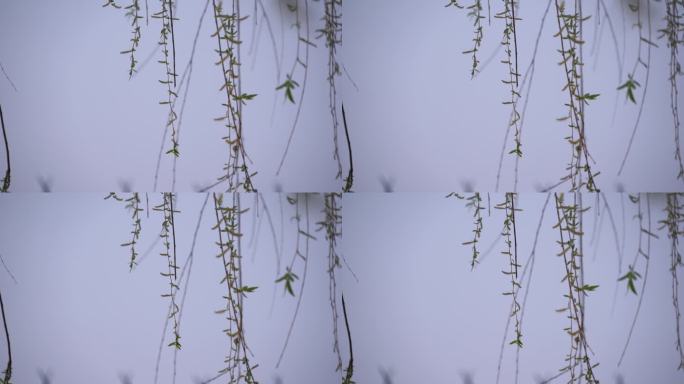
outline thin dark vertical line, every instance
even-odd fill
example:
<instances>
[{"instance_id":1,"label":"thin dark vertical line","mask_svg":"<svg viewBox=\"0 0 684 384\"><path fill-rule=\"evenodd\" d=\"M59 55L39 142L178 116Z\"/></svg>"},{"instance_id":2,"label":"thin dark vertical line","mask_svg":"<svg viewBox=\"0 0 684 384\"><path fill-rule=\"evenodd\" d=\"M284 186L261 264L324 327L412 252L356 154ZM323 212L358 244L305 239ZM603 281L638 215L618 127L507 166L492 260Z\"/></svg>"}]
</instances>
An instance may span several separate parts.
<instances>
[{"instance_id":1,"label":"thin dark vertical line","mask_svg":"<svg viewBox=\"0 0 684 384\"><path fill-rule=\"evenodd\" d=\"M0 310L2 314L3 323L7 344L8 360L7 367L4 373L4 382L10 383L8 382L11 377L12 361L11 346L10 339L8 330L4 307L4 303L2 299L2 295L0 291Z\"/></svg>"},{"instance_id":2,"label":"thin dark vertical line","mask_svg":"<svg viewBox=\"0 0 684 384\"><path fill-rule=\"evenodd\" d=\"M344 188L344 192L350 192L353 184L353 163L352 150L348 128L346 120L346 116L343 102L341 105L343 122L348 149L350 167L346 183Z\"/></svg>"},{"instance_id":3,"label":"thin dark vertical line","mask_svg":"<svg viewBox=\"0 0 684 384\"><path fill-rule=\"evenodd\" d=\"M0 124L2 127L3 138L6 152L6 158L7 168L4 179L2 187L0 191L7 192L9 188L10 184L11 169L10 160L9 144L8 143L2 110L1 104L0 107Z\"/></svg>"},{"instance_id":4,"label":"thin dark vertical line","mask_svg":"<svg viewBox=\"0 0 684 384\"><path fill-rule=\"evenodd\" d=\"M347 370L346 378L344 382L347 383L351 382L351 378L353 374L353 353L352 340L347 315L346 307L344 298L343 293L341 296L342 300L343 316L344 314L345 325L349 343L349 348L350 358Z\"/></svg>"}]
</instances>

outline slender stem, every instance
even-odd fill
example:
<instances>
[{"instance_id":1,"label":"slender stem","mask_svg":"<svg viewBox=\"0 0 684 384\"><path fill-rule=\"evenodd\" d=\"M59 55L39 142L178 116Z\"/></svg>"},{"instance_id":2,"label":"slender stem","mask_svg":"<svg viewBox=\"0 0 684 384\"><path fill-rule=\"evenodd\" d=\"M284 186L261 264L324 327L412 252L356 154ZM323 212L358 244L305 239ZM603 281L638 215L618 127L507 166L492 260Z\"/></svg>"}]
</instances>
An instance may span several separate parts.
<instances>
[{"instance_id":1,"label":"slender stem","mask_svg":"<svg viewBox=\"0 0 684 384\"><path fill-rule=\"evenodd\" d=\"M10 156L9 147L4 120L2 112L2 108L0 104L0 124L2 128L3 137L6 153L6 159L7 167L5 175L2 186L0 189L0 192L8 192L10 184L11 177L11 173Z\"/></svg>"},{"instance_id":2,"label":"slender stem","mask_svg":"<svg viewBox=\"0 0 684 384\"><path fill-rule=\"evenodd\" d=\"M342 304L343 314L345 322L345 325L349 343L349 349L350 357L348 366L346 372L347 372L343 383L352 383L351 379L353 374L353 351L351 334L349 325L348 320L345 302L343 294L341 296L342 300Z\"/></svg>"},{"instance_id":3,"label":"slender stem","mask_svg":"<svg viewBox=\"0 0 684 384\"><path fill-rule=\"evenodd\" d=\"M173 268L174 280L178 279L177 278L177 270L176 265L177 267L176 252L176 242L175 227L174 210L173 205L174 195L169 193L170 209L170 222L172 231L173 251L173 258L174 270Z\"/></svg>"},{"instance_id":4,"label":"slender stem","mask_svg":"<svg viewBox=\"0 0 684 384\"><path fill-rule=\"evenodd\" d=\"M7 345L8 361L6 369L4 372L4 376L3 383L9 384L11 378L12 366L12 361L11 346L6 317L5 313L4 304L2 297L1 290L0 293L0 310L2 314L5 336L7 341Z\"/></svg>"},{"instance_id":5,"label":"slender stem","mask_svg":"<svg viewBox=\"0 0 684 384\"><path fill-rule=\"evenodd\" d=\"M172 4L172 1L169 1L170 17L170 22L172 46L173 68L173 73L172 75L174 84L174 88L176 88L176 76L177 78L176 69L176 55L175 42L174 25L174 21L173 12L174 4Z\"/></svg>"},{"instance_id":6,"label":"slender stem","mask_svg":"<svg viewBox=\"0 0 684 384\"><path fill-rule=\"evenodd\" d=\"M353 184L353 163L352 150L348 128L346 120L344 105L342 102L341 106L343 122L348 149L350 166L348 175L346 179L345 184L343 191L346 192L350 192Z\"/></svg>"}]
</instances>

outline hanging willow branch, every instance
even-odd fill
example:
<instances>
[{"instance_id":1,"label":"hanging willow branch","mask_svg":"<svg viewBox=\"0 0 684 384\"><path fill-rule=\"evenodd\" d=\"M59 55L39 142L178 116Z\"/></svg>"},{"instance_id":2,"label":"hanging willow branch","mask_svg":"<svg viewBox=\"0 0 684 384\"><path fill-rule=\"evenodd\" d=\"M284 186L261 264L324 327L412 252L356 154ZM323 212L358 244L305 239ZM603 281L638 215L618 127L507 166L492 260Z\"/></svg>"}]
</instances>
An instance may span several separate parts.
<instances>
[{"instance_id":1,"label":"hanging willow branch","mask_svg":"<svg viewBox=\"0 0 684 384\"><path fill-rule=\"evenodd\" d=\"M329 298L331 309L333 324L333 350L337 357L338 362L336 370L342 369L342 360L339 346L338 327L337 283L336 284L335 270L341 267L340 258L337 252L337 242L341 234L341 224L342 222L341 209L338 202L342 195L339 193L326 193L324 196L324 219L318 223L318 230L324 230L326 239L328 243L328 263L327 270L329 277Z\"/></svg>"},{"instance_id":2,"label":"hanging willow branch","mask_svg":"<svg viewBox=\"0 0 684 384\"><path fill-rule=\"evenodd\" d=\"M126 200L126 204L125 208L131 211L132 216L133 228L131 232L131 240L127 243L121 244L123 247L130 246L131 254L129 265L129 269L132 270L137 263L136 259L138 254L135 247L139 239L141 231L141 220L139 214L143 210L140 206L139 193L134 193Z\"/></svg>"},{"instance_id":3,"label":"hanging willow branch","mask_svg":"<svg viewBox=\"0 0 684 384\"><path fill-rule=\"evenodd\" d=\"M244 145L242 119L242 107L246 102L254 98L257 94L247 94L241 92L240 61L240 24L243 19L240 15L239 0L233 0L231 10L224 10L222 1L213 0L213 10L216 31L212 36L217 37L217 43L219 59L216 64L221 67L223 83L219 90L225 93L226 99L224 104L226 113L214 120L223 121L228 131L228 135L222 138L229 146L229 158L224 167L224 174L219 178L219 182L228 182L228 192L236 191L242 186L246 192L256 191L250 178L256 174L250 174L247 163L247 157Z\"/></svg>"},{"instance_id":4,"label":"hanging willow branch","mask_svg":"<svg viewBox=\"0 0 684 384\"><path fill-rule=\"evenodd\" d=\"M502 104L513 106L509 123L509 127L514 128L514 138L515 146L509 153L520 157L522 156L520 123L521 117L517 109L518 99L520 98L519 87L518 56L516 25L515 9L517 5L514 0L504 0L504 10L494 16L505 21L505 25L501 44L504 48L505 56L501 63L506 64L508 71L508 77L501 81L510 87L510 98Z\"/></svg>"},{"instance_id":5,"label":"hanging willow branch","mask_svg":"<svg viewBox=\"0 0 684 384\"><path fill-rule=\"evenodd\" d=\"M516 221L515 216L516 209L515 204L516 194L512 193L506 193L506 201L495 207L505 211L505 216L503 228L501 235L504 239L505 243L505 249L501 253L508 258L508 270L501 271L503 274L509 276L511 284L511 290L502 294L511 296L512 300L511 310L509 316L515 320L515 338L508 343L519 348L523 347L520 315L521 307L518 298L518 293L521 286L518 276L518 269L520 265L518 262Z\"/></svg>"},{"instance_id":6,"label":"hanging willow branch","mask_svg":"<svg viewBox=\"0 0 684 384\"><path fill-rule=\"evenodd\" d=\"M680 227L684 221L684 206L679 200L682 194L668 193L666 197L666 218L661 221L661 229L666 229L670 242L670 270L672 277L672 301L675 312L676 334L677 338L676 343L676 348L679 354L680 361L677 369L684 369L684 350L682 347L682 340L680 326L681 314L679 302L679 284L677 268L682 266L682 258L679 246L679 236L683 233Z\"/></svg>"},{"instance_id":7,"label":"hanging willow branch","mask_svg":"<svg viewBox=\"0 0 684 384\"><path fill-rule=\"evenodd\" d=\"M558 31L556 35L559 39L562 59L559 64L563 67L566 82L562 90L568 91L568 114L558 119L567 122L571 132L566 138L571 147L571 159L567 167L568 174L561 179L562 182L570 181L572 191L578 191L584 186L589 191L599 191L594 179L599 173L593 173L591 169L589 152L587 147L585 126L584 105L597 98L598 94L584 93L583 86L582 68L584 64L581 56L583 43L582 36L582 24L584 20L581 11L581 5L575 7L574 12L567 12L565 1L555 0L555 7L558 26Z\"/></svg>"},{"instance_id":8,"label":"hanging willow branch","mask_svg":"<svg viewBox=\"0 0 684 384\"><path fill-rule=\"evenodd\" d=\"M173 321L173 341L167 345L181 350L179 322L178 319L179 308L176 302L176 298L179 287L177 281L177 271L178 267L176 261L176 250L175 225L173 203L175 197L173 193L163 193L163 203L154 207L153 210L162 212L163 216L162 229L160 235L164 248L160 255L166 258L167 262L167 271L160 274L169 280L169 292L160 296L170 299L171 309L169 316Z\"/></svg>"},{"instance_id":9,"label":"hanging willow branch","mask_svg":"<svg viewBox=\"0 0 684 384\"><path fill-rule=\"evenodd\" d=\"M471 269L474 269L475 265L479 262L478 258L480 254L478 247L483 228L483 222L481 212L484 208L481 204L482 200L480 194L476 192L471 196L467 198L466 208L472 208L473 210L474 229L472 230L473 234L473 239L462 243L462 245L470 245L472 248Z\"/></svg>"},{"instance_id":10,"label":"hanging willow branch","mask_svg":"<svg viewBox=\"0 0 684 384\"><path fill-rule=\"evenodd\" d=\"M568 292L564 295L567 299L567 305L557 311L566 314L571 323L565 329L571 340L570 350L566 358L567 364L560 369L561 373L570 373L570 383L585 381L589 384L598 383L598 379L594 376L594 370L599 363L593 364L589 355L591 350L587 341L585 327L584 297L590 292L594 291L599 286L595 285L584 284L583 280L582 223L582 216L583 210L580 203L578 194L573 194L573 202L565 203L563 193L555 195L555 206L558 220L554 228L558 228L561 250L558 255L563 257L565 270L565 275L561 281L567 283Z\"/></svg>"},{"instance_id":11,"label":"hanging willow branch","mask_svg":"<svg viewBox=\"0 0 684 384\"><path fill-rule=\"evenodd\" d=\"M166 99L158 102L163 105L168 105L169 111L169 115L167 121L167 127L171 127L171 135L172 147L166 153L177 157L180 155L179 151L177 125L177 115L174 108L176 99L178 96L176 90L176 79L177 75L175 70L176 66L175 61L175 39L173 31L173 17L172 10L174 6L172 0L161 0L162 7L160 11L152 15L152 17L161 20L162 26L160 33L160 38L158 43L161 48L162 59L157 62L164 65L165 74L159 82L166 86L167 95Z\"/></svg>"},{"instance_id":12,"label":"hanging willow branch","mask_svg":"<svg viewBox=\"0 0 684 384\"><path fill-rule=\"evenodd\" d=\"M135 55L139 45L141 37L141 32L139 22L143 17L139 14L140 10L139 0L133 0L129 6L125 7L126 11L126 16L131 18L131 26L132 30L131 45L129 49L119 53L123 54L128 54L130 58L129 79L131 79L136 70L137 61Z\"/></svg>"},{"instance_id":13,"label":"hanging willow branch","mask_svg":"<svg viewBox=\"0 0 684 384\"><path fill-rule=\"evenodd\" d=\"M677 162L679 170L677 178L684 180L684 164L681 153L679 132L680 128L678 87L677 82L677 76L682 74L679 58L678 47L684 43L684 39L680 36L684 28L684 3L680 0L667 0L665 5L666 7L666 27L660 31L662 37L667 38L667 44L670 49L669 73L668 71L670 86L670 105L673 118L675 149L675 158Z\"/></svg>"},{"instance_id":14,"label":"hanging willow branch","mask_svg":"<svg viewBox=\"0 0 684 384\"><path fill-rule=\"evenodd\" d=\"M232 192L230 205L224 206L222 194L213 194L216 224L212 229L218 231L218 244L220 252L216 257L222 260L224 274L219 284L226 284L226 304L224 308L216 311L217 314L225 314L228 326L224 331L230 340L229 352L224 361L226 365L218 374L228 374L231 383L257 384L253 372L257 365L251 365L249 358L249 349L245 338L244 313L244 299L247 293L253 292L258 288L244 285L242 279L242 257L240 243L242 235L241 230L241 215L245 212L240 209L240 198L238 192Z\"/></svg>"},{"instance_id":15,"label":"hanging willow branch","mask_svg":"<svg viewBox=\"0 0 684 384\"><path fill-rule=\"evenodd\" d=\"M342 166L339 153L338 134L339 121L337 111L337 98L336 77L341 74L340 64L337 59L337 48L342 42L342 16L341 14L342 0L324 0L324 24L323 28L317 30L319 38L325 38L325 45L328 49L328 71L327 78L329 85L329 108L332 120L333 138L333 157L337 164L337 171L336 178L342 178Z\"/></svg>"},{"instance_id":16,"label":"hanging willow branch","mask_svg":"<svg viewBox=\"0 0 684 384\"><path fill-rule=\"evenodd\" d=\"M130 211L132 216L132 222L131 239L126 243L119 244L123 247L129 247L131 252L129 263L129 269L131 272L138 262L136 246L140 237L142 227L141 225L140 212L144 211L140 206L141 201L138 193L132 193L130 197L125 199L119 196L114 192L110 192L104 199L106 200L111 198L119 202L124 202L125 204L124 208Z\"/></svg>"}]
</instances>

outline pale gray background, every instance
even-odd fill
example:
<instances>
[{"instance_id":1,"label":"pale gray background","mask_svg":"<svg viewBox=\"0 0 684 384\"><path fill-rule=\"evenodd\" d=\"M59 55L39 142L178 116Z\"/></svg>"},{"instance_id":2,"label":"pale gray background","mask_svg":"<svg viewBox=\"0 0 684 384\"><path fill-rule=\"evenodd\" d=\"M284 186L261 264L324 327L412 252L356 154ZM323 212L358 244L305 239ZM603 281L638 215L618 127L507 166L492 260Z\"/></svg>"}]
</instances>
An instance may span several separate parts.
<instances>
[{"instance_id":1,"label":"pale gray background","mask_svg":"<svg viewBox=\"0 0 684 384\"><path fill-rule=\"evenodd\" d=\"M345 267L338 271L339 287L346 297L354 344L355 378L357 383L382 383L379 370L388 371L396 383L459 383L463 374L472 374L476 383L493 383L510 300L501 294L509 288L509 281L499 271L508 266L499 242L474 271L470 270L470 249L460 243L471 238L472 218L461 202L438 194L360 194L344 196L342 254L359 281ZM0 280L12 337L16 383L38 382L37 369L50 372L55 383L117 383L117 373L131 373L135 383L150 383L168 300L159 297L169 286L159 274L167 264L154 252L132 273L127 272L128 251L117 244L127 241L131 222L121 206L96 194L23 195L0 196L0 251L19 282L15 285L3 270ZM616 382L619 374L628 383L654 382L675 384L684 378L677 368L668 243L660 230L661 240L653 242L651 264L642 311L622 367L616 367L639 298L617 285L618 256L607 216L598 237L593 237L594 214L591 210L586 217L586 281L601 286L587 300L588 337L600 365L597 370L601 382ZM251 245L253 217L251 212L245 215L245 282L260 288L246 300L247 336L259 367L256 372L261 383L275 383L277 375L286 383L339 383L333 354L326 268L326 245L320 232L312 246L307 281L301 310L285 360L279 370L274 368L296 300L278 290L273 301L276 263L271 234L264 220L255 245ZM551 206L543 224L524 322L520 369L521 384L552 376L560 366L569 347L564 316L553 311L564 305L562 260L556 256L558 250ZM192 377L209 377L221 367L227 338L220 332L226 322L212 311L221 307L220 262L215 259L215 233L210 231L212 211L207 211L198 237L194 268L181 330L183 346L178 359L178 383L192 383ZM635 255L638 230L634 208L623 195L608 195L620 242L625 238L623 270ZM521 195L518 219L519 255L526 263L545 195ZM203 195L179 195L177 225L179 264L185 260ZM501 211L484 212L483 254L502 228ZM160 214L154 213L143 221L141 253L152 243L159 230ZM292 253L295 228L290 220L292 209L284 206L284 258ZM506 346L501 383L512 383L514 347ZM278 195L265 195L276 226L277 244L281 239ZM161 382L169 382L172 350L165 348L161 368ZM653 229L663 216L663 198L652 198ZM321 198L310 198L311 222L321 220ZM346 360L346 340L340 327L342 352ZM502 201L502 195L491 195L492 204ZM150 204L160 201L157 194L150 196ZM624 200L624 233L620 198ZM243 198L249 207L253 198Z\"/></svg>"},{"instance_id":2,"label":"pale gray background","mask_svg":"<svg viewBox=\"0 0 684 384\"><path fill-rule=\"evenodd\" d=\"M337 79L341 100L345 103L354 153L357 191L379 191L385 179L398 191L428 191L466 189L493 190L498 160L509 111L502 103L509 93L501 82L507 72L499 51L480 77L469 79L470 57L460 52L471 48L472 26L464 11L443 7L447 1L377 0L343 2L343 44L337 54L345 73ZM127 79L128 57L118 53L129 47L130 28L121 11L100 8L103 1L76 0L55 2L1 0L0 5L0 61L18 89L16 93L4 77L0 77L0 96L13 149L13 191L37 191L39 177L48 180L55 191L95 191L119 189L122 180L138 190L151 190L156 159L167 112L158 102L166 93L158 82L163 70L156 57L131 82ZM615 52L605 16L596 30L595 17L586 23L586 90L602 95L587 108L587 133L600 187L608 191L622 186L627 190L671 191L683 189L677 178L667 75L668 50L661 39L653 53L652 70L647 101L634 148L622 178L616 176L638 108L616 91L634 62L639 38L624 0L605 0L618 38L618 55L625 68L620 78ZM314 40L319 47L311 50L308 84L302 114L289 156L280 176L275 174L296 109L273 89L285 78L277 78L272 45L266 28L253 37L253 17L243 24L243 90L260 95L245 107L245 138L257 187L263 190L308 191L340 190L342 181L334 179L336 166L332 158L332 141L327 94L327 54L322 40ZM554 183L566 173L568 128L554 119L566 115L555 25L553 8L544 30L524 132L519 190L530 191ZM177 190L188 191L211 182L219 175L225 159L224 128L212 120L221 114L220 72L213 64L216 58L210 13L201 32L181 136ZM283 1L263 0L273 28L278 56L285 72L294 58L296 36ZM520 1L518 30L520 71L526 70L546 1ZM179 74L187 60L204 1L179 1L175 26ZM479 56L483 66L501 41L501 22L493 19L491 27L485 19L485 39ZM158 21L142 28L143 37L138 57L141 63L155 48L159 33ZM309 1L311 36L321 26L322 2ZM662 2L651 1L654 39L663 24ZM512 190L512 157L506 155L501 190ZM169 157L165 156L159 189L171 189ZM346 147L340 130L340 152L346 168ZM243 2L243 13L252 15L254 2ZM500 10L502 2L492 1L492 15ZM158 2L149 0L150 12L157 10ZM593 1L584 12L596 14ZM643 71L636 78L644 85ZM595 30L602 31L600 39L595 39Z\"/></svg>"}]
</instances>

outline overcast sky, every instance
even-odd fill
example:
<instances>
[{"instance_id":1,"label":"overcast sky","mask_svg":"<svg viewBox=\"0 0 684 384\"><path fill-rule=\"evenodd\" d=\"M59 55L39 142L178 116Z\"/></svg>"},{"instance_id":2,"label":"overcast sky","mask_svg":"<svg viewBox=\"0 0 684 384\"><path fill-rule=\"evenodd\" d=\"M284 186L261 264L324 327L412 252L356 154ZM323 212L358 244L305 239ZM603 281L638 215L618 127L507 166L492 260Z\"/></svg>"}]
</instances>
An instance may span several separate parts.
<instances>
[{"instance_id":1,"label":"overcast sky","mask_svg":"<svg viewBox=\"0 0 684 384\"><path fill-rule=\"evenodd\" d=\"M188 255L206 194L189 193L216 181L227 159L226 128L214 119L224 114L212 12L209 1L176 0L174 31L178 76L186 72L197 35L191 82L178 89L177 113L183 108L175 186L172 157L162 154L158 181L154 177L159 152L169 148L169 138L163 139L168 109L159 103L166 95L159 47L159 1L143 1L137 75L128 77L131 26L123 11L101 6L106 0L0 0L0 99L11 153L13 194L0 196L0 285L6 309L14 359L13 383L38 383L41 374L56 383L119 383L128 376L135 383L154 383L157 354L161 344L158 383L172 383L174 355L165 325L168 283L160 274L167 267L158 242L162 218L157 211L143 212L140 265L131 273L128 266L131 219L121 203L103 199L109 190L140 190L146 210L160 203L160 195L148 191L178 191L176 224L179 264L183 267L181 349L175 357L177 383L194 383L213 377L223 366L228 343L225 318L214 313L224 305L211 199L204 212L192 258ZM503 212L494 208L505 196L486 192L481 263L472 271L470 266L473 219L463 200L445 197L450 190L493 191L496 187L500 152L512 149L511 135L504 144L509 111L502 39L501 1L485 1L479 75L470 78L473 21L445 0L345 0L342 10L342 41L336 53L342 72L336 79L339 113L344 102L354 161L354 194L343 195L343 232L337 248L344 261L337 271L337 298L345 297L354 347L354 380L358 383L495 383L503 341L500 383L515 383L515 349L504 334L510 306L502 240ZM245 285L259 287L245 299L245 331L259 383L340 383L342 372L336 372L325 232L315 231L323 217L321 194L300 198L301 229L313 233L306 265L294 256L298 232L293 205L276 192L340 191L329 106L328 52L318 30L323 27L323 2L312 0L242 0L241 57L242 93L257 95L244 106L244 141L255 186L266 194L259 204L255 194L243 194L243 270ZM678 363L668 241L662 229L653 241L646 290L636 297L617 281L634 261L645 279L645 258L636 257L640 234L635 204L617 191L684 191L677 169L668 75L669 51L664 41L656 38L664 22L664 2L652 0L605 0L585 8L585 92L600 95L586 107L586 133L598 187L605 191L610 211L592 195L585 195L585 262L587 283L600 285L587 299L587 334L601 382L684 382ZM563 178L569 152L567 123L556 120L567 114L556 22L552 2L525 0L516 9L519 71L528 71L539 33L532 88L526 88L519 107L526 106L519 173L518 256L527 266L546 195L532 193ZM543 219L531 279L522 281L526 301L519 366L520 383L536 382L556 375L569 349L567 318L555 311L566 303L553 211L550 206ZM644 29L652 21L651 73L636 65L637 101L646 100L632 151L621 176L617 174L640 108L617 90L646 51L628 4L640 3ZM297 298L287 294L276 280L295 257ZM514 189L514 157L504 154L498 190ZM664 215L662 194L650 198L653 232ZM645 297L628 351L618 365L640 297ZM295 105L278 89L293 69ZM342 317L337 327L344 364L350 356ZM338 146L345 175L350 161L341 125ZM301 304L282 363L277 365L300 296ZM292 143L279 174L279 165L292 131ZM0 366L4 365L6 341L0 337ZM301 29L298 39L297 16L287 8L297 4ZM4 145L0 145L0 170L4 170Z\"/></svg>"},{"instance_id":2,"label":"overcast sky","mask_svg":"<svg viewBox=\"0 0 684 384\"><path fill-rule=\"evenodd\" d=\"M501 19L484 20L484 40L480 53L482 73L470 80L471 58L461 52L472 48L472 25L464 10L444 7L446 0L345 1L343 9L343 41L337 55L344 72L337 80L339 100L345 104L353 151L356 191L380 191L383 179L400 191L428 191L466 189L493 190L509 111L503 104L509 92L501 81L508 73L499 48L502 32ZM129 48L130 28L121 11L101 7L102 1L72 0L56 2L0 0L0 60L17 91L4 76L0 77L0 96L12 150L14 191L39 190L39 178L47 181L55 191L95 191L120 189L123 181L138 190L151 190L167 112L159 102L166 94L159 80L164 72L156 52L160 24L155 19L143 20L139 62L152 58L131 81L128 77L129 57L118 53ZM335 179L331 124L328 108L327 51L315 31L321 27L322 3L299 0L300 11L308 3L309 39L318 47L310 47L307 82L301 115L281 175L275 175L297 110L275 87L283 82L296 57L297 35L285 1L262 0L269 24L260 6L255 17L253 2L243 2L242 13L250 16L243 24L243 91L259 95L245 106L245 141L257 187L263 190L308 191L340 190L342 182ZM600 188L659 191L682 190L682 181L677 181L667 71L669 52L661 39L653 50L648 94L635 144L622 176L616 177L639 108L615 89L626 80L636 60L639 36L625 0L605 0L608 13L597 16L593 5L584 11L593 14L585 29L585 72L587 92L601 95L587 107L587 137ZM555 21L552 8L541 35L533 86L525 118L519 191L532 191L560 180L568 160L567 127L556 119L566 114ZM180 137L177 190L190 191L215 181L225 161L224 128L212 120L221 114L220 71L216 66L210 9L200 31ZM546 1L521 1L517 15L520 73L528 69ZM183 74L205 2L178 1L175 27L178 69ZM502 171L500 190L513 189L513 157L507 154ZM663 23L663 2L650 1L653 36ZM158 189L171 189L171 160L164 155ZM340 151L346 171L348 154L340 131ZM645 73L641 67L634 78L645 86ZM303 86L303 72L300 66L293 77L298 82ZM502 2L492 2L491 14L498 12ZM158 2L149 2L151 12L157 11ZM304 58L304 44L300 44L300 57Z\"/></svg>"},{"instance_id":3,"label":"overcast sky","mask_svg":"<svg viewBox=\"0 0 684 384\"><path fill-rule=\"evenodd\" d=\"M354 275L345 267L337 271L339 289L345 296L353 340L356 383L382 383L380 371L390 374L395 383L459 383L462 375L472 375L476 383L493 382L511 298L502 295L510 282L499 272L507 266L500 240L471 272L469 247L460 245L472 236L472 215L460 200L447 199L441 194L356 194L343 197L343 235L339 250ZM37 370L48 372L56 383L117 383L118 374L131 374L134 383L151 383L168 301L162 298L168 283L159 274L166 266L156 246L132 273L128 271L128 250L118 245L128 239L131 221L122 206L97 194L23 195L0 196L0 251L17 284L2 270L0 284L5 302L14 356L14 380L19 383L38 382ZM660 239L652 242L650 267L643 304L630 347L621 366L617 365L639 297L627 292L624 283L617 285L618 257L610 221L603 209L597 222L592 207L585 219L586 281L600 287L587 298L588 337L601 382L616 382L619 374L628 383L648 382L674 383L682 381L675 344L675 328L667 238L659 231ZM340 382L332 347L332 324L328 300L327 251L322 232L310 245L310 258L301 309L282 365L275 369L296 301L274 285L277 264L273 238L262 208L260 231L254 242L253 211L244 215L245 255L243 267L245 284L260 287L246 299L246 332L260 382L309 383ZM564 316L554 311L564 305L562 261L559 256L552 209L548 208L542 224L535 265L528 298L523 323L524 346L520 356L520 380L527 383L556 374L569 347ZM181 327L182 349L178 355L178 383L192 383L193 378L208 378L221 368L228 340L221 332L226 322L212 311L221 307L220 271L209 204L200 228ZM623 195L608 195L620 247L625 239L622 269L633 262L639 233L635 207ZM521 195L517 219L520 260L527 264L545 195ZM178 199L177 232L179 264L184 264L204 196L183 194ZM294 212L281 195L265 195L275 228L276 245L283 235L283 260L289 260L294 251ZM483 255L502 230L501 211L484 212ZM149 219L143 214L141 254L154 242L160 228L160 215L151 211ZM503 359L501 383L513 382L515 349L507 344ZM164 346L159 382L169 382L172 369L172 350ZM321 219L321 197L309 198L310 226ZM652 197L652 228L663 216L663 198ZM347 358L344 328L340 328L343 359ZM299 262L293 271L303 277L303 265ZM503 199L501 195L490 195L492 205ZM644 274L644 259L640 259L637 270ZM157 204L160 196L150 195L150 204ZM253 207L252 197L242 198L247 206ZM282 227L279 200L284 203ZM601 223L601 230L594 235L594 224Z\"/></svg>"}]
</instances>

